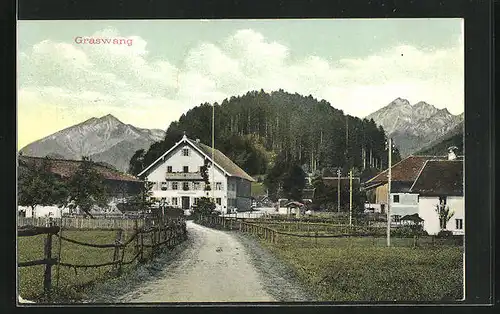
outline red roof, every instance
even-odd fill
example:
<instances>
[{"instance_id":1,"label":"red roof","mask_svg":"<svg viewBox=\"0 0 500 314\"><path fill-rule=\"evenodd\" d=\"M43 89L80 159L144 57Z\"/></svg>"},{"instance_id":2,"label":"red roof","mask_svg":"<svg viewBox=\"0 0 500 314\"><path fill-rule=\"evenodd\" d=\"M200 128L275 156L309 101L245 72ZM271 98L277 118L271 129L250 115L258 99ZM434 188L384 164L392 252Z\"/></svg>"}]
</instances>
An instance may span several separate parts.
<instances>
[{"instance_id":1,"label":"red roof","mask_svg":"<svg viewBox=\"0 0 500 314\"><path fill-rule=\"evenodd\" d=\"M441 159L444 157L428 156L413 156L411 155L402 160L391 167L391 180L395 181L404 182L409 182L413 183L415 181L423 167L426 161L433 159ZM387 171L389 170L384 170L377 175L371 179L365 182L365 184L370 184L387 183Z\"/></svg>"},{"instance_id":2,"label":"red roof","mask_svg":"<svg viewBox=\"0 0 500 314\"><path fill-rule=\"evenodd\" d=\"M463 179L463 160L428 160L425 164L423 169L416 180L414 184L411 188L411 192L427 196L463 196L463 190L464 186Z\"/></svg>"},{"instance_id":3,"label":"red roof","mask_svg":"<svg viewBox=\"0 0 500 314\"><path fill-rule=\"evenodd\" d=\"M77 170L82 161L75 160L51 159L47 159L50 161L50 171L63 177L69 177L74 174ZM95 163L93 163L94 169L106 179L109 180L121 181L138 182L142 182L138 178L109 167ZM19 156L20 161L29 162L33 162L40 163L44 158L41 157Z\"/></svg>"}]
</instances>

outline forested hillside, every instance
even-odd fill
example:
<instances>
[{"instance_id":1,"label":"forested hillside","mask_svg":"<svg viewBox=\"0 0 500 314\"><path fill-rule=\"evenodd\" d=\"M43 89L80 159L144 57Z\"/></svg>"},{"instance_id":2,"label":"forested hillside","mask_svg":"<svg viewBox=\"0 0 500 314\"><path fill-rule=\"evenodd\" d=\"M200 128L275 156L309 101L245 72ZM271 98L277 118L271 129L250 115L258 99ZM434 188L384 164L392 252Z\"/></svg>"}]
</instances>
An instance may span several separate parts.
<instances>
[{"instance_id":1,"label":"forested hillside","mask_svg":"<svg viewBox=\"0 0 500 314\"><path fill-rule=\"evenodd\" d=\"M456 153L460 155L464 154L464 122L458 124L455 128L451 130L446 134L438 139L432 142L421 150L415 154L417 155L446 155L448 152L448 148L454 146L458 149Z\"/></svg>"},{"instance_id":2,"label":"forested hillside","mask_svg":"<svg viewBox=\"0 0 500 314\"><path fill-rule=\"evenodd\" d=\"M376 125L374 121L344 115L343 111L334 108L324 100L319 101L310 96L288 93L281 90L275 92L267 93L262 90L249 92L245 95L224 100L221 104L215 103L215 146L251 175L264 174L269 170L277 155L283 162L301 165L305 171L319 171L341 167L345 169L352 167L362 170L364 162L367 168L382 168L387 166L387 154L385 150L385 137L384 130ZM137 151L130 161L130 172L135 174L151 163L163 153L179 141L184 133L191 139L199 139L203 143L211 146L211 132L212 104L205 103L190 110L169 126L164 140L153 144L147 151ZM399 152L395 151L394 161L399 160Z\"/></svg>"}]
</instances>

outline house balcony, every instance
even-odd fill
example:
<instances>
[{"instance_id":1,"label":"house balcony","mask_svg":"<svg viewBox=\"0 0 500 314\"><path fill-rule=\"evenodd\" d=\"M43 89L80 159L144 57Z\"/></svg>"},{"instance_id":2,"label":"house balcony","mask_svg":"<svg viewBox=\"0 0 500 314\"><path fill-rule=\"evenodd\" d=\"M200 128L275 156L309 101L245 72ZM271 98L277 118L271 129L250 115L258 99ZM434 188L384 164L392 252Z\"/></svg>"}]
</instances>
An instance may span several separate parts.
<instances>
[{"instance_id":1,"label":"house balcony","mask_svg":"<svg viewBox=\"0 0 500 314\"><path fill-rule=\"evenodd\" d=\"M181 181L183 180L198 181L202 181L203 179L200 172L170 172L172 173L167 172L165 175L166 180L177 180Z\"/></svg>"}]
</instances>

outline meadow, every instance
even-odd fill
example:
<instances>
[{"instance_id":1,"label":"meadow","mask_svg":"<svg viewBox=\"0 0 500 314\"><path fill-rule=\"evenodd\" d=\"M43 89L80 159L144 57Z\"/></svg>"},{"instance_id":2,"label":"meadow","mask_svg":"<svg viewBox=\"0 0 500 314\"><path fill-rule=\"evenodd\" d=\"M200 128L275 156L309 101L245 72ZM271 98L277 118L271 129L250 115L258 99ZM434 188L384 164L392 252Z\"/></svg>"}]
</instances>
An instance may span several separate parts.
<instances>
[{"instance_id":1,"label":"meadow","mask_svg":"<svg viewBox=\"0 0 500 314\"><path fill-rule=\"evenodd\" d=\"M112 277L112 266L105 266L97 268L72 268L54 265L52 269L52 294L53 300L64 301L77 301L83 299L92 285ZM71 243L62 240L60 261L65 263L86 265L107 263L113 261L114 248L94 248ZM18 280L19 294L25 299L39 301L43 298L43 283L44 265L18 268ZM21 262L42 259L44 255L44 241L46 234L27 237L18 237L18 261ZM63 237L87 243L100 244L111 244L115 242L116 231L112 230L63 230ZM58 236L52 236L52 256L57 257L59 253L59 240ZM124 261L129 261L135 256L134 245L128 245L125 250ZM137 262L121 267L124 273L133 268ZM128 239L132 234L133 230L124 232L123 239ZM145 254L149 254L150 252L145 248Z\"/></svg>"},{"instance_id":2,"label":"meadow","mask_svg":"<svg viewBox=\"0 0 500 314\"><path fill-rule=\"evenodd\" d=\"M463 247L451 241L430 242L428 238L419 239L420 243L417 247L413 247L413 239L392 237L392 247L386 247L386 238L360 237L330 238L302 238L280 235L278 243L260 242L286 264L296 270L297 275L312 292L317 295L318 301L355 301L359 302L394 301L450 301L463 299Z\"/></svg>"}]
</instances>

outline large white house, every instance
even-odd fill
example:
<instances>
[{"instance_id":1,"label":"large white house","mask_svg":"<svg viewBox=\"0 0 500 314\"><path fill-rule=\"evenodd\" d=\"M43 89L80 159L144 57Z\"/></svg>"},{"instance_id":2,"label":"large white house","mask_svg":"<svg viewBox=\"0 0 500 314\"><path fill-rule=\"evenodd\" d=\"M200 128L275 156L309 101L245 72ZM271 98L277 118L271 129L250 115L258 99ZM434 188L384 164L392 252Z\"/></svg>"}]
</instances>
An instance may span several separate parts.
<instances>
[{"instance_id":1,"label":"large white house","mask_svg":"<svg viewBox=\"0 0 500 314\"><path fill-rule=\"evenodd\" d=\"M152 193L155 199L170 206L185 209L189 209L196 205L199 198L204 197L214 198L216 205L216 210L223 212L229 212L236 208L240 210L248 210L251 206L251 182L256 181L220 151L215 148L214 153L214 162L212 158L212 148L203 144L198 140L191 140L184 135L182 139L150 165L137 175L147 181L153 183ZM213 184L210 191L205 191L205 183L201 174L201 168L206 162L208 166L208 185Z\"/></svg>"}]
</instances>

